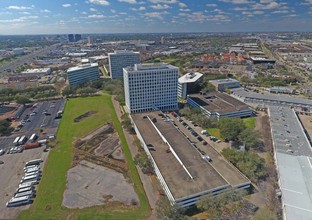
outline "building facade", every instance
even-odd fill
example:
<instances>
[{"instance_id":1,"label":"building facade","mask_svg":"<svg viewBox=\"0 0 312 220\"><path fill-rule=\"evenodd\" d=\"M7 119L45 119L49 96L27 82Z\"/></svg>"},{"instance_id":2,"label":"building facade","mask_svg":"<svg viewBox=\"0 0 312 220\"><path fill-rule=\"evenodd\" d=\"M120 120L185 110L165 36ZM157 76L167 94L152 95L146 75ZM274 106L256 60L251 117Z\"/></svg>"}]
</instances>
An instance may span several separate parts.
<instances>
[{"instance_id":1,"label":"building facade","mask_svg":"<svg viewBox=\"0 0 312 220\"><path fill-rule=\"evenodd\" d=\"M132 113L142 112L156 110L173 110L178 109L178 99L177 88L178 84L179 70L177 67L171 65L160 63L155 64L135 64L134 66L125 68L123 69L124 75L124 85L126 105L129 111Z\"/></svg>"},{"instance_id":2,"label":"building facade","mask_svg":"<svg viewBox=\"0 0 312 220\"><path fill-rule=\"evenodd\" d=\"M128 66L132 66L135 64L139 64L140 62L140 54L139 52L127 51L116 51L113 53L108 53L110 75L112 79L121 78L123 77L123 68L130 67Z\"/></svg>"},{"instance_id":3,"label":"building facade","mask_svg":"<svg viewBox=\"0 0 312 220\"><path fill-rule=\"evenodd\" d=\"M178 96L181 98L186 98L187 96L187 94L195 93L196 92L200 92L198 91L200 88L200 83L202 82L202 78L203 74L196 72L195 73L191 72L193 73L188 73L183 76L179 78L178 83Z\"/></svg>"},{"instance_id":4,"label":"building facade","mask_svg":"<svg viewBox=\"0 0 312 220\"><path fill-rule=\"evenodd\" d=\"M240 83L239 81L234 79L229 78L227 79L211 80L208 82L215 86L216 90L219 91L223 92L224 91L227 89L238 88L240 87Z\"/></svg>"},{"instance_id":5,"label":"building facade","mask_svg":"<svg viewBox=\"0 0 312 220\"><path fill-rule=\"evenodd\" d=\"M91 64L87 64L74 67L68 69L67 71L68 81L70 86L77 86L90 81L95 81L99 79L99 74L98 65L97 63L93 63Z\"/></svg>"}]
</instances>

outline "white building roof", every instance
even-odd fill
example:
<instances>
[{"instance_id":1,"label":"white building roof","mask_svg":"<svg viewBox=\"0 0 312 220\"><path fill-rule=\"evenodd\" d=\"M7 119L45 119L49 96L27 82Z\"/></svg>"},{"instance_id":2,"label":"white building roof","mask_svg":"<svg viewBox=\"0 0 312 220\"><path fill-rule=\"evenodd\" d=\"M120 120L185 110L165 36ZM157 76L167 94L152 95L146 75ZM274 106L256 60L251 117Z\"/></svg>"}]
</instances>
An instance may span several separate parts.
<instances>
[{"instance_id":1,"label":"white building roof","mask_svg":"<svg viewBox=\"0 0 312 220\"><path fill-rule=\"evenodd\" d=\"M52 70L50 69L52 68L37 68L35 69L28 69L22 72L23 74L32 73L46 73Z\"/></svg>"},{"instance_id":2,"label":"white building roof","mask_svg":"<svg viewBox=\"0 0 312 220\"><path fill-rule=\"evenodd\" d=\"M179 83L191 83L195 82L200 78L204 75L203 74L198 72L190 72L192 73L188 73L179 78Z\"/></svg>"},{"instance_id":3,"label":"white building roof","mask_svg":"<svg viewBox=\"0 0 312 220\"><path fill-rule=\"evenodd\" d=\"M98 67L98 63L92 63L90 64L85 64L69 68L67 71L67 72L71 72L83 69L86 69L92 67Z\"/></svg>"},{"instance_id":4,"label":"white building roof","mask_svg":"<svg viewBox=\"0 0 312 220\"><path fill-rule=\"evenodd\" d=\"M210 83L219 84L224 84L229 83L240 82L238 80L230 78L226 78L228 79L223 79L213 80L209 80Z\"/></svg>"}]
</instances>

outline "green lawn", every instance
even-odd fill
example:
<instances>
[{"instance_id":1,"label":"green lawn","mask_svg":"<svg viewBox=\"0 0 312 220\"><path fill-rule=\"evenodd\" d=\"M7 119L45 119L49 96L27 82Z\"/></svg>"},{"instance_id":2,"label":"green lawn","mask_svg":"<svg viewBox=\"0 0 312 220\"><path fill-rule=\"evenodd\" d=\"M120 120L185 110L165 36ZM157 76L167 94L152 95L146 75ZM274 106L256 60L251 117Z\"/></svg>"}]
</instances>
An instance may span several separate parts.
<instances>
[{"instance_id":1,"label":"green lawn","mask_svg":"<svg viewBox=\"0 0 312 220\"><path fill-rule=\"evenodd\" d=\"M250 117L246 118L243 118L244 123L247 128L249 128L254 129L255 127L255 117Z\"/></svg>"},{"instance_id":2,"label":"green lawn","mask_svg":"<svg viewBox=\"0 0 312 220\"><path fill-rule=\"evenodd\" d=\"M20 214L19 219L70 219L145 219L150 213L150 208L141 182L126 142L121 126L115 113L111 98L108 94L102 96L71 99L67 102L62 120L61 121L57 135L57 146L51 151L43 171L43 175L37 190L37 196L30 208ZM61 206L63 194L66 184L66 174L71 165L71 161L73 156L73 151L72 142L75 137L80 137L90 132L108 121L112 121L120 137L125 157L129 166L129 175L133 182L140 201L140 207L131 209L120 207L110 207L100 206L92 208L80 209L68 209ZM78 123L73 124L73 119L82 114L91 110L97 111L97 113L85 119Z\"/></svg>"},{"instance_id":3,"label":"green lawn","mask_svg":"<svg viewBox=\"0 0 312 220\"><path fill-rule=\"evenodd\" d=\"M223 141L225 140L221 137L220 130L219 128L208 128L207 131L210 135L214 136L218 139L222 141Z\"/></svg>"}]
</instances>

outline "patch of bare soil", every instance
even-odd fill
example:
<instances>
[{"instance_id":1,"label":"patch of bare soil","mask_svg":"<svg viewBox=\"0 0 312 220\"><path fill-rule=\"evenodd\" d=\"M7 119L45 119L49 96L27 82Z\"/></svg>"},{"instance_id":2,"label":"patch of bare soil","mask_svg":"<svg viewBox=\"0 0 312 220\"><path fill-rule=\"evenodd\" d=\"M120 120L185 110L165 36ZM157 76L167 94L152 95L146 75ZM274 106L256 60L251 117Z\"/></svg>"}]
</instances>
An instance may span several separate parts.
<instances>
[{"instance_id":1,"label":"patch of bare soil","mask_svg":"<svg viewBox=\"0 0 312 220\"><path fill-rule=\"evenodd\" d=\"M120 140L118 134L113 127L112 123L107 123L107 124L97 129L91 133L80 139L76 140L74 144L75 148L75 152L72 164L72 166L76 166L79 162L79 161L84 160L112 169L125 175L127 174L128 168L127 164L125 163L124 156L121 150ZM119 155L113 157L112 154L120 147Z\"/></svg>"},{"instance_id":2,"label":"patch of bare soil","mask_svg":"<svg viewBox=\"0 0 312 220\"><path fill-rule=\"evenodd\" d=\"M98 112L95 111L89 111L79 116L74 119L74 122L77 123L83 120L96 113Z\"/></svg>"}]
</instances>

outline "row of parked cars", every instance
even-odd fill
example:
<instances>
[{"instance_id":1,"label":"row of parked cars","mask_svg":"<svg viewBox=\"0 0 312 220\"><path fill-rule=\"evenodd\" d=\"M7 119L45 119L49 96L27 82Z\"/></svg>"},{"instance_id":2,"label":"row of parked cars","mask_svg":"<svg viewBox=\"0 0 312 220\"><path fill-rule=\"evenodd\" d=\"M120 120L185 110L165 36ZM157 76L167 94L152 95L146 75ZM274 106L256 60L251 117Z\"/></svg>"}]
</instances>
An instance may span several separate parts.
<instances>
[{"instance_id":1,"label":"row of parked cars","mask_svg":"<svg viewBox=\"0 0 312 220\"><path fill-rule=\"evenodd\" d=\"M36 159L27 162L24 168L24 175L21 180L19 185L14 195L6 204L7 207L14 207L24 205L31 203L33 198L36 196L35 185L39 183L41 176L40 163L44 162L43 161L42 159Z\"/></svg>"}]
</instances>

